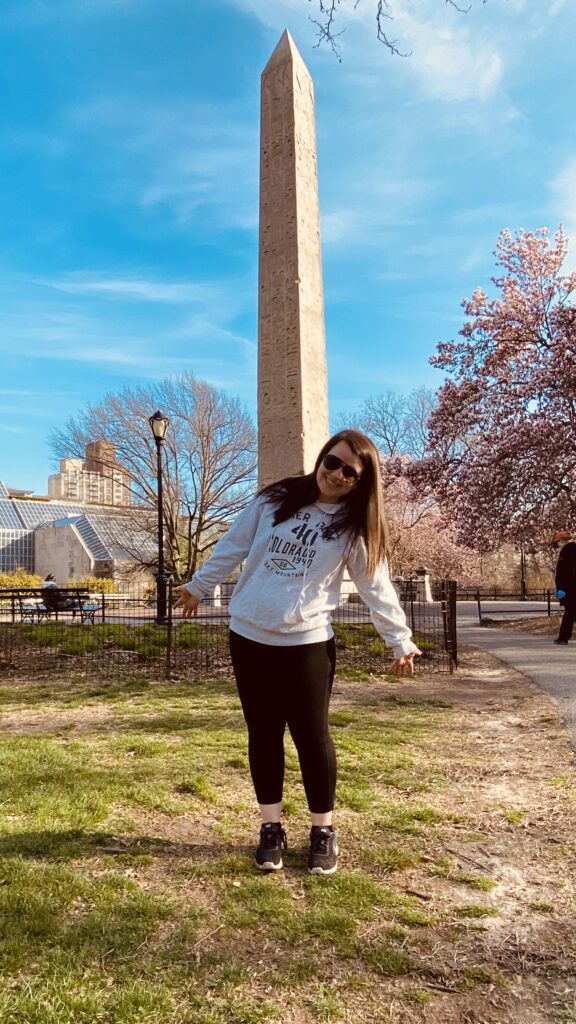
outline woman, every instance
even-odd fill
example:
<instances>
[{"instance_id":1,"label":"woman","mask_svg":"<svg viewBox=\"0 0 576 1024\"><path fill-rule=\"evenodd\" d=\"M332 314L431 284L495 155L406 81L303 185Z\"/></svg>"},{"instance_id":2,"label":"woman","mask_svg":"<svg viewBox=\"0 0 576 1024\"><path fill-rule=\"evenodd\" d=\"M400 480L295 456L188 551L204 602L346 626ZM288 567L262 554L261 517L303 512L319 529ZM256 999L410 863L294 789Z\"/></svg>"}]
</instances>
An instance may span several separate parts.
<instances>
[{"instance_id":1,"label":"woman","mask_svg":"<svg viewBox=\"0 0 576 1024\"><path fill-rule=\"evenodd\" d=\"M263 823L255 856L256 867L267 871L280 869L287 840L280 818L284 772L284 733L287 724L297 750L311 818L309 872L329 875L337 870L338 844L332 821L336 780L336 756L328 725L328 712L335 667L335 647L330 614L337 607L344 570L348 571L381 636L392 645L395 659L390 670L399 675L413 672L413 657L421 653L413 642L387 569L387 538L378 452L371 440L356 430L341 430L322 447L312 474L284 479L263 489L239 516L198 573L179 590L176 606L186 618L196 614L199 604L242 562L246 561L230 603L230 647L234 672L248 732L250 768Z\"/></svg>"}]
</instances>

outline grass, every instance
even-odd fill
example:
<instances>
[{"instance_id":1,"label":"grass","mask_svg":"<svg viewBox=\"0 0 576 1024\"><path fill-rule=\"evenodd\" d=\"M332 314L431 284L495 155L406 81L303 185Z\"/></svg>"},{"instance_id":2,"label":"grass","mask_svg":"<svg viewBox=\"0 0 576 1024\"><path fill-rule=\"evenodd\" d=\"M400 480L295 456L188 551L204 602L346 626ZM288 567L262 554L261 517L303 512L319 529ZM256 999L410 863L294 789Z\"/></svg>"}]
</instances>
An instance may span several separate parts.
<instances>
[{"instance_id":1,"label":"grass","mask_svg":"<svg viewBox=\"0 0 576 1024\"><path fill-rule=\"evenodd\" d=\"M489 904L450 905L409 890L412 872L420 872L420 886L441 883L440 874L487 894L493 883L479 875L458 874L429 854L456 820L438 798L447 783L428 755L447 733L454 710L436 701L397 699L384 689L368 700L364 687L351 685L331 716L340 765L338 821L344 849L341 871L329 878L308 876L303 869L308 822L295 751L287 741L286 826L290 842L283 873L268 876L256 872L251 859L257 825L249 779L243 719L231 685L220 682L159 684L135 680L101 686L74 677L2 688L0 699L13 724L0 740L0 1021L4 1024L243 1024L404 1019L401 1008L394 1018L377 1015L394 1006L426 1014L433 995L428 987L430 954L446 929L449 950L456 936L468 935L472 920L498 913ZM491 965L477 961L455 984L467 991L496 983Z\"/></svg>"},{"instance_id":2,"label":"grass","mask_svg":"<svg viewBox=\"0 0 576 1024\"><path fill-rule=\"evenodd\" d=\"M496 908L488 905L468 904L470 905L463 905L458 908L457 913L460 917L471 919L476 919L497 916L498 912Z\"/></svg>"},{"instance_id":3,"label":"grass","mask_svg":"<svg viewBox=\"0 0 576 1024\"><path fill-rule=\"evenodd\" d=\"M137 664L165 659L167 643L167 629L151 622L140 625L99 623L87 626L76 623L47 621L37 624L23 624L13 627L13 641L18 647L25 646L27 663L34 663L32 651L38 649L37 660L45 659L47 651L62 658L78 658L104 651L112 664L122 652L133 654ZM205 626L198 623L179 623L172 636L172 648L174 652L194 652L206 654L217 649L226 650L228 629L226 624Z\"/></svg>"}]
</instances>

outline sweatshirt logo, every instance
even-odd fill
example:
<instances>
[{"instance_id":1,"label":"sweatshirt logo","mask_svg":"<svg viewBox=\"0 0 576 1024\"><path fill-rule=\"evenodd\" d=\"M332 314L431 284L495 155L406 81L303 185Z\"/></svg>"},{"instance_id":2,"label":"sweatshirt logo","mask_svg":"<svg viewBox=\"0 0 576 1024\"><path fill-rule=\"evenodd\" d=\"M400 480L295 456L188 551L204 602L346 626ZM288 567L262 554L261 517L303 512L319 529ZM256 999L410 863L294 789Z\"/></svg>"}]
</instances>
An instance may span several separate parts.
<instances>
[{"instance_id":1,"label":"sweatshirt logo","mask_svg":"<svg viewBox=\"0 0 576 1024\"><path fill-rule=\"evenodd\" d=\"M268 546L269 559L265 562L269 569L276 574L288 577L299 578L305 575L307 569L311 567L317 552L316 544L321 532L321 524L317 522L310 526L310 513L304 512L298 512L294 518L301 521L294 526L286 526L283 533L282 526L271 534Z\"/></svg>"},{"instance_id":2,"label":"sweatshirt logo","mask_svg":"<svg viewBox=\"0 0 576 1024\"><path fill-rule=\"evenodd\" d=\"M272 558L271 561L274 564L280 569L285 570L292 569L296 569L296 566L291 562L285 559Z\"/></svg>"},{"instance_id":3,"label":"sweatshirt logo","mask_svg":"<svg viewBox=\"0 0 576 1024\"><path fill-rule=\"evenodd\" d=\"M291 531L302 544L306 546L311 546L315 544L318 536L318 530L313 527L311 528L304 524L303 525L292 528Z\"/></svg>"}]
</instances>

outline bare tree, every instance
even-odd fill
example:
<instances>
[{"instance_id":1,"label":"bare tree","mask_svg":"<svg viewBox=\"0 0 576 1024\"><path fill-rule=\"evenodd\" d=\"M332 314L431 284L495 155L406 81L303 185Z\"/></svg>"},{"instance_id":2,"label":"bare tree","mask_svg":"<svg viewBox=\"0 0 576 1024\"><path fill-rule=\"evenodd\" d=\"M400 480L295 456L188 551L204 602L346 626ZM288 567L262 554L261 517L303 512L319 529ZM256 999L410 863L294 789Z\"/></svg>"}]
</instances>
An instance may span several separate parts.
<instances>
[{"instance_id":1,"label":"bare tree","mask_svg":"<svg viewBox=\"0 0 576 1024\"><path fill-rule=\"evenodd\" d=\"M392 568L395 573L410 574L418 566L424 564L436 575L456 571L462 576L469 572L473 561L470 553L457 544L450 527L443 522L436 502L431 495L419 495L411 483L410 472L413 461L422 457L428 442L428 419L438 403L434 391L419 387L405 396L390 390L367 399L353 417L341 418L339 427L352 426L369 434L381 453L382 476L390 530L391 549L390 554Z\"/></svg>"},{"instance_id":2,"label":"bare tree","mask_svg":"<svg viewBox=\"0 0 576 1024\"><path fill-rule=\"evenodd\" d=\"M363 431L371 437L385 458L408 455L415 459L422 457L427 445L427 429L428 420L437 403L435 393L421 386L405 396L390 390L367 399L354 417L354 426ZM351 426L349 418L342 426Z\"/></svg>"},{"instance_id":3,"label":"bare tree","mask_svg":"<svg viewBox=\"0 0 576 1024\"><path fill-rule=\"evenodd\" d=\"M326 42L338 57L338 46L337 39L345 30L336 30L341 0L307 0L319 9L320 19L310 17L312 22L318 30L318 46ZM375 21L377 38L393 55L406 56L411 54L400 49L397 40L391 38L389 32L389 22L393 21L394 17L390 10L389 0L366 0L375 4ZM473 4L473 0L466 4L462 4L456 0L443 0L446 5L453 7L458 13L468 13ZM358 7L365 0L355 0L354 9ZM483 6L488 0L481 0Z\"/></svg>"},{"instance_id":4,"label":"bare tree","mask_svg":"<svg viewBox=\"0 0 576 1024\"><path fill-rule=\"evenodd\" d=\"M125 513L133 519L135 528L156 536L156 505L157 501L156 448L147 419L158 407L171 421L163 448L163 511L165 527L165 565L177 581L190 578L233 517L245 506L255 489L256 436L253 422L238 400L187 373L150 387L126 388L119 394L108 394L100 404L87 407L51 435L49 445L56 458L70 457L83 458L87 442L100 439L113 442L117 459L132 481L132 505ZM140 551L128 548L132 557L143 567L156 568Z\"/></svg>"}]
</instances>

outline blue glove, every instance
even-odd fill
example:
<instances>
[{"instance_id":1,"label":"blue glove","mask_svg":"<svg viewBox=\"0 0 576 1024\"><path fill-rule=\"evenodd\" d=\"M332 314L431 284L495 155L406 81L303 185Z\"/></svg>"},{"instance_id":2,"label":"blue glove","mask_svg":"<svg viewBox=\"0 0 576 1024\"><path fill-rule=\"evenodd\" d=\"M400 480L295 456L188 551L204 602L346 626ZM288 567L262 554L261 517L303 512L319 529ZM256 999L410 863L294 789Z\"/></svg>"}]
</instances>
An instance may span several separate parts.
<instances>
[{"instance_id":1,"label":"blue glove","mask_svg":"<svg viewBox=\"0 0 576 1024\"><path fill-rule=\"evenodd\" d=\"M564 590L560 589L556 591L556 595L559 600L563 600L566 596L566 592Z\"/></svg>"}]
</instances>

